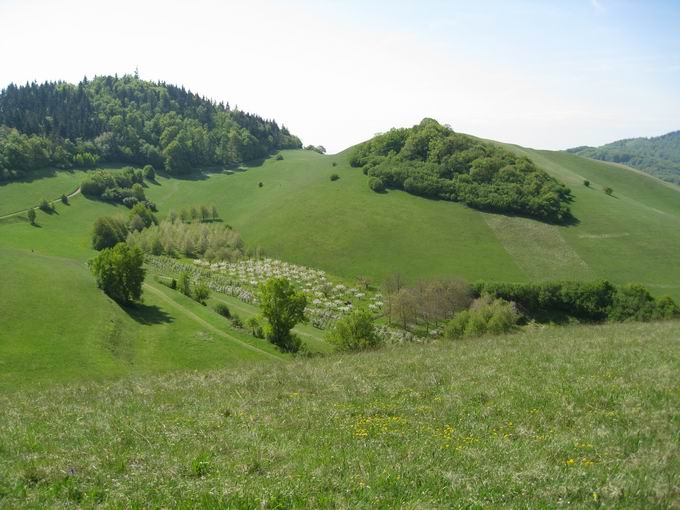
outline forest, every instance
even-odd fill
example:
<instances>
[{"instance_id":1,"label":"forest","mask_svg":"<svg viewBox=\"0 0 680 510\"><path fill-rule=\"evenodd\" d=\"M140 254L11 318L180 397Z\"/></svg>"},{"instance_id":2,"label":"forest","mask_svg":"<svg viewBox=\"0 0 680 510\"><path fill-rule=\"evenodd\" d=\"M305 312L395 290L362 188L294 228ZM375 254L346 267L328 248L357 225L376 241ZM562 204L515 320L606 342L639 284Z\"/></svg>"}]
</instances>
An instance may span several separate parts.
<instances>
[{"instance_id":1,"label":"forest","mask_svg":"<svg viewBox=\"0 0 680 510\"><path fill-rule=\"evenodd\" d=\"M572 199L570 190L550 176L527 158L519 156L498 146L466 135L460 134L432 119L424 119L420 124L410 128L393 129L372 139L356 148L350 159L351 166L362 167L365 174L369 176L369 186L378 193L385 188L402 189L413 194L431 198L461 202L476 209L522 215L553 222L565 222L571 218L569 203Z\"/></svg>"},{"instance_id":2,"label":"forest","mask_svg":"<svg viewBox=\"0 0 680 510\"><path fill-rule=\"evenodd\" d=\"M584 146L567 150L572 153L589 158L618 163L627 165L669 182L680 184L680 131L675 131L662 136L649 138L636 138L621 140L598 147L592 147Z\"/></svg>"},{"instance_id":3,"label":"forest","mask_svg":"<svg viewBox=\"0 0 680 510\"><path fill-rule=\"evenodd\" d=\"M205 98L179 87L160 82L146 81L132 75L119 76L102 76L89 80L85 78L76 85L63 82L29 83L22 86L11 84L0 93L0 182L30 177L30 172L47 167L66 168L92 168L101 162L114 162L153 166L175 175L185 173L196 167L221 165L230 166L267 156L278 149L302 147L300 140L275 122Z\"/></svg>"}]
</instances>

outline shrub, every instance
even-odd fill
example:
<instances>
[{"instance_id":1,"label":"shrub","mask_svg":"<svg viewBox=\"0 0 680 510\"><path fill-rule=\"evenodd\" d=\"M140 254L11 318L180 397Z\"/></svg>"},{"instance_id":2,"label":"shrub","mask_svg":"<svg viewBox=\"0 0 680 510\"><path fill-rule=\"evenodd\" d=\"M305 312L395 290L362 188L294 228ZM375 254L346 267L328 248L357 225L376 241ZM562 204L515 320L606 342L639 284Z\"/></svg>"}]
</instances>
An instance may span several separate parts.
<instances>
[{"instance_id":1,"label":"shrub","mask_svg":"<svg viewBox=\"0 0 680 510\"><path fill-rule=\"evenodd\" d=\"M67 196L64 194L62 194L60 198L61 202L65 205L67 205L69 204L69 200Z\"/></svg>"},{"instance_id":2,"label":"shrub","mask_svg":"<svg viewBox=\"0 0 680 510\"><path fill-rule=\"evenodd\" d=\"M205 306L206 302L210 295L210 290L206 284L202 281L201 281L195 285L192 291L192 298L199 303Z\"/></svg>"},{"instance_id":3,"label":"shrub","mask_svg":"<svg viewBox=\"0 0 680 510\"><path fill-rule=\"evenodd\" d=\"M603 191L605 191L603 192L609 196L613 195L614 190L610 187L605 187Z\"/></svg>"},{"instance_id":4,"label":"shrub","mask_svg":"<svg viewBox=\"0 0 680 510\"><path fill-rule=\"evenodd\" d=\"M614 297L609 316L610 320L617 321L627 321L631 320L640 321L671 319L680 315L680 310L672 298L665 296L658 299L654 298L645 287L637 284L632 284L619 288Z\"/></svg>"},{"instance_id":5,"label":"shrub","mask_svg":"<svg viewBox=\"0 0 680 510\"><path fill-rule=\"evenodd\" d=\"M97 286L113 299L123 305L141 298L143 281L145 276L145 271L143 267L143 254L139 249L129 247L124 243L119 243L114 247L105 249L89 263L92 273L96 276Z\"/></svg>"},{"instance_id":6,"label":"shrub","mask_svg":"<svg viewBox=\"0 0 680 510\"><path fill-rule=\"evenodd\" d=\"M229 318L231 317L231 313L229 308L225 303L219 302L218 303L214 305L214 310L220 315L228 319Z\"/></svg>"},{"instance_id":7,"label":"shrub","mask_svg":"<svg viewBox=\"0 0 680 510\"><path fill-rule=\"evenodd\" d=\"M499 299L493 299L486 296L476 300L469 309L457 313L446 325L444 331L445 336L452 339L466 337L472 337L487 334L497 335L511 332L516 328L520 315L514 303Z\"/></svg>"},{"instance_id":8,"label":"shrub","mask_svg":"<svg viewBox=\"0 0 680 510\"><path fill-rule=\"evenodd\" d=\"M365 311L355 310L350 314L343 317L337 321L327 333L327 337L329 341L337 346L340 350L349 351L357 351L370 349L378 347L381 343L381 339L376 333L372 318L369 313Z\"/></svg>"},{"instance_id":9,"label":"shrub","mask_svg":"<svg viewBox=\"0 0 680 510\"><path fill-rule=\"evenodd\" d=\"M590 183L591 184L589 180L584 180L583 183L585 187L590 187Z\"/></svg>"},{"instance_id":10,"label":"shrub","mask_svg":"<svg viewBox=\"0 0 680 510\"><path fill-rule=\"evenodd\" d=\"M335 162L332 162L332 166L335 167L337 166L337 162L333 161Z\"/></svg>"},{"instance_id":11,"label":"shrub","mask_svg":"<svg viewBox=\"0 0 680 510\"><path fill-rule=\"evenodd\" d=\"M47 213L52 212L53 208L53 206L46 199L42 199L39 204L39 209L43 210L42 211Z\"/></svg>"},{"instance_id":12,"label":"shrub","mask_svg":"<svg viewBox=\"0 0 680 510\"><path fill-rule=\"evenodd\" d=\"M374 191L375 192L380 193L384 191L385 190L385 186L382 180L378 177L370 177L368 182L370 189Z\"/></svg>"},{"instance_id":13,"label":"shrub","mask_svg":"<svg viewBox=\"0 0 680 510\"><path fill-rule=\"evenodd\" d=\"M183 294L188 297L192 296L191 280L188 272L183 271L180 275L177 286L179 291Z\"/></svg>"},{"instance_id":14,"label":"shrub","mask_svg":"<svg viewBox=\"0 0 680 510\"><path fill-rule=\"evenodd\" d=\"M243 329L243 323L239 316L237 314L234 314L230 317L230 321L233 327L237 329Z\"/></svg>"},{"instance_id":15,"label":"shrub","mask_svg":"<svg viewBox=\"0 0 680 510\"><path fill-rule=\"evenodd\" d=\"M128 234L128 229L125 220L119 217L99 217L94 224L92 238L92 247L97 251L107 248L111 248L117 244L125 241Z\"/></svg>"},{"instance_id":16,"label":"shrub","mask_svg":"<svg viewBox=\"0 0 680 510\"><path fill-rule=\"evenodd\" d=\"M263 182L260 181L258 184L258 187L261 188L263 187Z\"/></svg>"},{"instance_id":17,"label":"shrub","mask_svg":"<svg viewBox=\"0 0 680 510\"><path fill-rule=\"evenodd\" d=\"M330 176L330 180L333 181L335 181L339 179L341 177L336 173L332 173Z\"/></svg>"},{"instance_id":18,"label":"shrub","mask_svg":"<svg viewBox=\"0 0 680 510\"><path fill-rule=\"evenodd\" d=\"M156 175L154 167L151 165L145 165L143 169L143 174L146 179L150 181L155 181Z\"/></svg>"},{"instance_id":19,"label":"shrub","mask_svg":"<svg viewBox=\"0 0 680 510\"><path fill-rule=\"evenodd\" d=\"M274 159L277 161L283 160L284 158L282 154L277 154L276 158Z\"/></svg>"},{"instance_id":20,"label":"shrub","mask_svg":"<svg viewBox=\"0 0 680 510\"><path fill-rule=\"evenodd\" d=\"M32 209L28 209L27 213L27 217L31 225L35 225L36 218L36 214L35 209L31 208Z\"/></svg>"},{"instance_id":21,"label":"shrub","mask_svg":"<svg viewBox=\"0 0 680 510\"><path fill-rule=\"evenodd\" d=\"M257 318L253 317L247 319L246 324L250 330L252 335L256 338L264 338L264 331Z\"/></svg>"}]
</instances>

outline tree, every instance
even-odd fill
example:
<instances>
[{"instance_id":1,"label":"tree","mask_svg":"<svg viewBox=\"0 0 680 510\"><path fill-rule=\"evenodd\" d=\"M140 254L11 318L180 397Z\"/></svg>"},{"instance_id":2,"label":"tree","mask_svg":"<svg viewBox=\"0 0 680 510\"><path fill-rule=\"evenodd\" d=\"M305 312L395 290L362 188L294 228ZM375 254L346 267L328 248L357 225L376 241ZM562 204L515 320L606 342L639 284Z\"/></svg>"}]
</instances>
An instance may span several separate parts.
<instances>
[{"instance_id":1,"label":"tree","mask_svg":"<svg viewBox=\"0 0 680 510\"><path fill-rule=\"evenodd\" d=\"M603 191L609 196L611 196L613 193L613 189L610 187L605 187Z\"/></svg>"},{"instance_id":2,"label":"tree","mask_svg":"<svg viewBox=\"0 0 680 510\"><path fill-rule=\"evenodd\" d=\"M60 199L61 201L64 205L68 205L69 201L67 196L64 194L62 194Z\"/></svg>"},{"instance_id":3,"label":"tree","mask_svg":"<svg viewBox=\"0 0 680 510\"><path fill-rule=\"evenodd\" d=\"M156 174L155 171L154 167L151 165L145 165L143 169L143 173L145 178L150 181L155 181Z\"/></svg>"},{"instance_id":4,"label":"tree","mask_svg":"<svg viewBox=\"0 0 680 510\"><path fill-rule=\"evenodd\" d=\"M219 214L217 209L215 205L212 205L211 208L211 212L212 220L215 221L218 219L219 219Z\"/></svg>"},{"instance_id":5,"label":"tree","mask_svg":"<svg viewBox=\"0 0 680 510\"><path fill-rule=\"evenodd\" d=\"M381 339L376 333L372 318L368 312L360 310L356 310L338 320L327 333L328 340L342 350L351 351L356 351L369 349L377 347L381 344Z\"/></svg>"},{"instance_id":6,"label":"tree","mask_svg":"<svg viewBox=\"0 0 680 510\"><path fill-rule=\"evenodd\" d=\"M181 293L189 297L193 296L192 295L191 282L190 277L188 272L184 271L180 274L177 287Z\"/></svg>"},{"instance_id":7,"label":"tree","mask_svg":"<svg viewBox=\"0 0 680 510\"><path fill-rule=\"evenodd\" d=\"M590 187L590 181L586 179L586 180L583 181L584 186L586 187Z\"/></svg>"},{"instance_id":8,"label":"tree","mask_svg":"<svg viewBox=\"0 0 680 510\"><path fill-rule=\"evenodd\" d=\"M380 193L384 191L385 190L385 186L383 180L378 177L370 177L368 182L370 189L378 193Z\"/></svg>"},{"instance_id":9,"label":"tree","mask_svg":"<svg viewBox=\"0 0 680 510\"><path fill-rule=\"evenodd\" d=\"M288 352L297 352L301 345L301 341L289 331L298 323L304 321L304 311L307 303L304 293L296 291L288 279L282 278L272 278L260 287L262 313L269 323L266 335L267 339L282 350Z\"/></svg>"},{"instance_id":10,"label":"tree","mask_svg":"<svg viewBox=\"0 0 680 510\"><path fill-rule=\"evenodd\" d=\"M35 209L32 208L27 211L27 217L31 225L35 225L36 215Z\"/></svg>"},{"instance_id":11,"label":"tree","mask_svg":"<svg viewBox=\"0 0 680 510\"><path fill-rule=\"evenodd\" d=\"M138 248L131 248L124 243L118 243L115 247L102 250L89 264L90 268L96 279L98 287L114 300L122 304L126 304L141 299L145 271L143 267L143 254Z\"/></svg>"},{"instance_id":12,"label":"tree","mask_svg":"<svg viewBox=\"0 0 680 510\"><path fill-rule=\"evenodd\" d=\"M200 207L200 211L201 221L205 222L209 219L210 215L210 211L207 205L201 205Z\"/></svg>"},{"instance_id":13,"label":"tree","mask_svg":"<svg viewBox=\"0 0 680 510\"><path fill-rule=\"evenodd\" d=\"M53 208L53 206L46 199L42 199L39 204L39 208L43 211L47 213L48 213L52 212Z\"/></svg>"},{"instance_id":14,"label":"tree","mask_svg":"<svg viewBox=\"0 0 680 510\"><path fill-rule=\"evenodd\" d=\"M135 231L139 231L150 226L159 224L157 219L149 207L142 203L137 203L132 208L129 215L130 229Z\"/></svg>"},{"instance_id":15,"label":"tree","mask_svg":"<svg viewBox=\"0 0 680 510\"><path fill-rule=\"evenodd\" d=\"M192 294L193 299L198 302L204 305L206 304L206 300L210 297L210 290L208 286L202 281L201 281L195 285Z\"/></svg>"},{"instance_id":16,"label":"tree","mask_svg":"<svg viewBox=\"0 0 680 510\"><path fill-rule=\"evenodd\" d=\"M95 220L92 237L92 247L97 250L101 250L107 248L111 248L117 244L125 241L128 234L128 229L124 219L116 217L100 217Z\"/></svg>"},{"instance_id":17,"label":"tree","mask_svg":"<svg viewBox=\"0 0 680 510\"><path fill-rule=\"evenodd\" d=\"M259 322L256 317L251 317L246 320L246 325L251 331L252 336L258 338L262 338L262 328Z\"/></svg>"}]
</instances>

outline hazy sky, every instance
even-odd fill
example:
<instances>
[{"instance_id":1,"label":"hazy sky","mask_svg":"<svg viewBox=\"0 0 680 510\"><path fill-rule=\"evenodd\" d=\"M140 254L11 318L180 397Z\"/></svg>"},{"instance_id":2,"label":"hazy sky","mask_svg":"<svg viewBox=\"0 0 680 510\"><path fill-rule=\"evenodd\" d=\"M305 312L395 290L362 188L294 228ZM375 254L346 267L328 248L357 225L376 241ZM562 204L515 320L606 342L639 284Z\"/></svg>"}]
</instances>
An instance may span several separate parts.
<instances>
[{"instance_id":1,"label":"hazy sky","mask_svg":"<svg viewBox=\"0 0 680 510\"><path fill-rule=\"evenodd\" d=\"M426 116L451 124L455 130L538 148L565 148L578 145L597 145L624 137L657 135L680 128L680 1L573 0L569 1L309 1L304 0L192 1L0 0L0 86L34 80L78 81L84 76L133 73L136 66L142 78L179 84L208 97L224 101L285 124L306 143L324 144L332 153L394 126L410 126Z\"/></svg>"}]
</instances>

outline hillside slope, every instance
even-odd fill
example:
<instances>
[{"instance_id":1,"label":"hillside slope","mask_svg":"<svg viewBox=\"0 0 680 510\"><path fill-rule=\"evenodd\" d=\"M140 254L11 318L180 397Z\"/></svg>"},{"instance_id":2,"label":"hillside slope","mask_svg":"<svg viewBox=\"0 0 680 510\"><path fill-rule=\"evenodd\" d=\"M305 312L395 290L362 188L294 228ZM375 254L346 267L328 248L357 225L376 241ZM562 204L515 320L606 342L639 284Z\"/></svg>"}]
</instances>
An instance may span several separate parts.
<instances>
[{"instance_id":1,"label":"hillside slope","mask_svg":"<svg viewBox=\"0 0 680 510\"><path fill-rule=\"evenodd\" d=\"M557 226L525 218L479 212L458 203L425 199L400 191L373 193L360 169L350 168L348 152L328 157L312 151L282 151L283 160L272 159L236 172L198 172L184 178L158 178L158 184L148 184L146 194L159 205L160 215L201 204L215 204L225 222L238 229L249 247L261 246L267 254L294 263L311 266L350 280L360 275L371 277L376 284L397 271L409 280L443 276L459 276L471 280L515 281L608 278L618 283L641 282L658 295L668 294L680 300L680 190L648 176L614 165L559 152L541 151L505 146L526 155L573 190L572 211L577 221L570 226ZM37 227L31 227L22 213L0 220L0 258L6 282L0 289L0 316L7 318L0 333L0 350L5 368L0 383L9 388L47 381L69 381L136 373L223 366L254 358L254 352L240 349L187 314L183 308L223 330L229 330L214 313L174 293L170 295L184 307L178 309L151 291L145 291L146 304L163 319L151 326L108 301L95 287L85 262L95 254L90 245L90 232L96 217L127 212L126 208L92 200L79 195L50 215L38 211ZM10 212L36 204L25 192L35 185L41 196L54 197L72 190L77 174L56 173L29 183L10 183L0 187L0 200ZM121 330L121 338L132 341L124 358L111 353L108 329L112 323ZM327 350L320 332L311 327L302 334L315 350ZM612 187L614 194L607 197L602 188ZM341 177L334 182L329 178L333 172ZM591 180L591 187L583 186L583 179ZM149 279L161 292L166 289Z\"/></svg>"},{"instance_id":2,"label":"hillside slope","mask_svg":"<svg viewBox=\"0 0 680 510\"><path fill-rule=\"evenodd\" d=\"M617 141L598 147L579 147L567 150L571 153L595 159L625 164L659 178L680 185L680 131L676 131L658 137L625 139Z\"/></svg>"},{"instance_id":3,"label":"hillside slope","mask_svg":"<svg viewBox=\"0 0 680 510\"><path fill-rule=\"evenodd\" d=\"M517 335L438 344L404 346L379 352L190 375L136 378L118 382L0 396L0 506L11 508L49 508L102 506L108 508L431 508L470 507L549 508L561 505L583 508L670 508L680 499L680 449L676 446L680 424L680 323L670 323L548 328Z\"/></svg>"}]
</instances>

